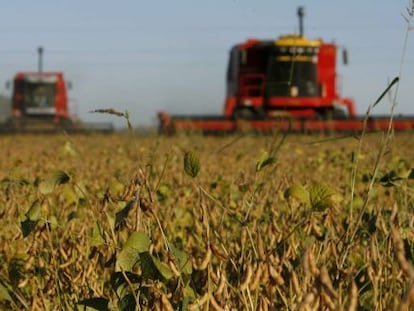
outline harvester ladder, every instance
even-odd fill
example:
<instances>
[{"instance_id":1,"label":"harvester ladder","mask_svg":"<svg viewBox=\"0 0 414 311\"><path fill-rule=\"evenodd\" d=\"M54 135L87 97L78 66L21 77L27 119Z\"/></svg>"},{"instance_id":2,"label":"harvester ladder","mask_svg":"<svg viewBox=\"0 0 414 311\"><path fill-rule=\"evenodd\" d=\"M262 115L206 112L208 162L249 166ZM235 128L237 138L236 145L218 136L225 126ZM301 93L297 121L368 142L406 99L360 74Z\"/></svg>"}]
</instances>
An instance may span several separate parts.
<instances>
[{"instance_id":1,"label":"harvester ladder","mask_svg":"<svg viewBox=\"0 0 414 311\"><path fill-rule=\"evenodd\" d=\"M240 96L245 97L262 97L264 94L265 79L265 75L264 74L256 73L246 73L240 75L239 86L240 87L239 92Z\"/></svg>"}]
</instances>

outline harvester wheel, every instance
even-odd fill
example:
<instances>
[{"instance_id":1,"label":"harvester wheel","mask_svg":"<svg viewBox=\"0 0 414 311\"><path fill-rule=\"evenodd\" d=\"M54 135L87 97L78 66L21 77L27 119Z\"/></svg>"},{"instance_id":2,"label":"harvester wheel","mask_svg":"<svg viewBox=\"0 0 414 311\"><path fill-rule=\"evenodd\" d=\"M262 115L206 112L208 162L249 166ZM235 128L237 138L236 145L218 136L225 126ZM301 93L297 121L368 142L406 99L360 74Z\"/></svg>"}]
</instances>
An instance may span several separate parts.
<instances>
[{"instance_id":1,"label":"harvester wheel","mask_svg":"<svg viewBox=\"0 0 414 311\"><path fill-rule=\"evenodd\" d=\"M346 119L347 117L346 113L342 110L338 109L334 109L333 114L334 118L337 119Z\"/></svg>"},{"instance_id":2,"label":"harvester wheel","mask_svg":"<svg viewBox=\"0 0 414 311\"><path fill-rule=\"evenodd\" d=\"M265 116L263 109L259 108L238 108L234 113L234 119L239 120L237 119L248 120L259 119L263 119Z\"/></svg>"},{"instance_id":3,"label":"harvester wheel","mask_svg":"<svg viewBox=\"0 0 414 311\"><path fill-rule=\"evenodd\" d=\"M72 129L74 125L72 120L68 118L63 118L59 120L59 127L65 129Z\"/></svg>"},{"instance_id":4,"label":"harvester wheel","mask_svg":"<svg viewBox=\"0 0 414 311\"><path fill-rule=\"evenodd\" d=\"M253 113L250 108L240 108L234 111L234 118L235 120L242 119L251 119L253 117Z\"/></svg>"},{"instance_id":5,"label":"harvester wheel","mask_svg":"<svg viewBox=\"0 0 414 311\"><path fill-rule=\"evenodd\" d=\"M320 118L325 120L340 119L345 119L346 117L346 116L345 112L339 109L324 109L319 111L319 116L322 117Z\"/></svg>"},{"instance_id":6,"label":"harvester wheel","mask_svg":"<svg viewBox=\"0 0 414 311\"><path fill-rule=\"evenodd\" d=\"M7 120L6 124L9 129L20 129L25 127L25 122L20 118L14 117L12 117Z\"/></svg>"}]
</instances>

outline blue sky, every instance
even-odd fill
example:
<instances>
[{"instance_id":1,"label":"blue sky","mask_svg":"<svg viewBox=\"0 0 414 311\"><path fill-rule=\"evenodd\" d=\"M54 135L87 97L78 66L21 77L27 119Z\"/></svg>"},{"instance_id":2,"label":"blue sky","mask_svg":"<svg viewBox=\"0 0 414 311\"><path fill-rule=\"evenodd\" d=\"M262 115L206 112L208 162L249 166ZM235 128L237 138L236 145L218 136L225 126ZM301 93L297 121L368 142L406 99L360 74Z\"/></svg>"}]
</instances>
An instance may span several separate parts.
<instances>
[{"instance_id":1,"label":"blue sky","mask_svg":"<svg viewBox=\"0 0 414 311\"><path fill-rule=\"evenodd\" d=\"M300 5L305 6L305 35L310 38L320 38L348 48L350 62L347 66L339 65L341 94L355 99L358 114L364 114L367 108L385 88L387 81L399 74L400 65L407 24L402 16L411 0L350 0L346 1L316 0L293 1L289 0L156 0L152 1L130 0L36 0L0 1L0 94L11 95L4 85L18 70L29 71L37 69L37 46L44 46L44 71L62 71L73 86L69 93L72 111L77 113L83 120L114 121L117 126L125 125L122 121L110 116L89 114L88 111L99 108L113 108L121 111L128 110L135 126L157 124L156 113L161 110L179 114L221 114L225 95L225 74L230 46L252 37L270 39L298 31L296 8ZM414 115L414 30L409 33L408 42L399 88L397 113ZM377 107L373 113L386 114L389 110L389 102L385 101Z\"/></svg>"}]
</instances>

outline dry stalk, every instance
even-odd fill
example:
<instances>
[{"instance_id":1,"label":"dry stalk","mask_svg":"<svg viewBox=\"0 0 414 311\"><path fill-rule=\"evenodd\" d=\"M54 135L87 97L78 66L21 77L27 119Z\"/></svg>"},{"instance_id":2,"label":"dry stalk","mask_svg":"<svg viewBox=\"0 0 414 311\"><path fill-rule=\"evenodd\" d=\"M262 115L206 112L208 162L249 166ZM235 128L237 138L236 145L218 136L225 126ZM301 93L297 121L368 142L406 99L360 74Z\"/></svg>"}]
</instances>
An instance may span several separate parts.
<instances>
[{"instance_id":1,"label":"dry stalk","mask_svg":"<svg viewBox=\"0 0 414 311\"><path fill-rule=\"evenodd\" d=\"M244 279L240 284L239 289L242 291L247 290L252 276L253 272L252 266L249 264L246 269L246 271Z\"/></svg>"},{"instance_id":2,"label":"dry stalk","mask_svg":"<svg viewBox=\"0 0 414 311\"><path fill-rule=\"evenodd\" d=\"M202 297L192 304L189 304L187 307L188 310L190 311L197 310L209 300L210 296L210 295L207 291Z\"/></svg>"},{"instance_id":3,"label":"dry stalk","mask_svg":"<svg viewBox=\"0 0 414 311\"><path fill-rule=\"evenodd\" d=\"M219 282L217 288L215 292L215 294L217 297L222 295L223 292L225 288L226 283L226 279L225 272L223 271L221 272L219 272L220 278L219 277Z\"/></svg>"},{"instance_id":4,"label":"dry stalk","mask_svg":"<svg viewBox=\"0 0 414 311\"><path fill-rule=\"evenodd\" d=\"M349 305L347 311L355 311L357 310L358 300L358 289L355 283L356 282L352 282L350 293Z\"/></svg>"},{"instance_id":5,"label":"dry stalk","mask_svg":"<svg viewBox=\"0 0 414 311\"><path fill-rule=\"evenodd\" d=\"M209 273L210 277L210 281L211 280L213 284L217 285L219 282L219 280L220 276L218 271L215 272L213 269L212 267Z\"/></svg>"},{"instance_id":6,"label":"dry stalk","mask_svg":"<svg viewBox=\"0 0 414 311\"><path fill-rule=\"evenodd\" d=\"M397 310L399 311L403 311L410 310L410 306L414 306L414 284L412 284L407 290L402 300L399 305Z\"/></svg>"},{"instance_id":7,"label":"dry stalk","mask_svg":"<svg viewBox=\"0 0 414 311\"><path fill-rule=\"evenodd\" d=\"M210 263L212 255L212 252L209 246L207 250L207 251L203 259L198 263L194 262L193 267L197 270L205 270L208 266L209 262Z\"/></svg>"},{"instance_id":8,"label":"dry stalk","mask_svg":"<svg viewBox=\"0 0 414 311\"><path fill-rule=\"evenodd\" d=\"M265 296L261 296L259 302L259 306L258 310L261 311L268 311L269 309L270 303L269 299Z\"/></svg>"},{"instance_id":9,"label":"dry stalk","mask_svg":"<svg viewBox=\"0 0 414 311\"><path fill-rule=\"evenodd\" d=\"M302 298L302 294L303 294L300 288L299 282L298 279L296 272L292 270L291 273L291 280L293 288L295 293L298 298L298 300L301 300Z\"/></svg>"},{"instance_id":10,"label":"dry stalk","mask_svg":"<svg viewBox=\"0 0 414 311\"><path fill-rule=\"evenodd\" d=\"M210 247L212 252L214 256L218 259L223 261L227 260L228 255L224 253L224 252L220 250L212 243L211 242Z\"/></svg>"},{"instance_id":11,"label":"dry stalk","mask_svg":"<svg viewBox=\"0 0 414 311\"><path fill-rule=\"evenodd\" d=\"M253 281L251 282L250 289L252 290L256 290L258 287L259 289L261 279L263 274L263 270L265 269L265 265L262 263L260 263L257 268L256 271Z\"/></svg>"},{"instance_id":12,"label":"dry stalk","mask_svg":"<svg viewBox=\"0 0 414 311\"><path fill-rule=\"evenodd\" d=\"M139 305L139 298L137 294L135 292L134 287L132 283L123 269L121 269L121 272L131 292L132 293L136 304Z\"/></svg>"},{"instance_id":13,"label":"dry stalk","mask_svg":"<svg viewBox=\"0 0 414 311\"><path fill-rule=\"evenodd\" d=\"M240 244L243 246L245 246L247 241L247 231L246 227L243 227L241 231Z\"/></svg>"},{"instance_id":14,"label":"dry stalk","mask_svg":"<svg viewBox=\"0 0 414 311\"><path fill-rule=\"evenodd\" d=\"M223 311L226 309L224 309L219 305L214 296L215 295L211 295L210 298L210 304L213 310L219 311Z\"/></svg>"},{"instance_id":15,"label":"dry stalk","mask_svg":"<svg viewBox=\"0 0 414 311\"><path fill-rule=\"evenodd\" d=\"M320 294L321 300L321 302L325 305L326 305L329 310L335 310L337 309L334 302L330 296L329 295L329 294L322 290Z\"/></svg>"},{"instance_id":16,"label":"dry stalk","mask_svg":"<svg viewBox=\"0 0 414 311\"><path fill-rule=\"evenodd\" d=\"M306 276L313 276L315 277L319 275L319 270L317 267L314 256L312 250L313 247L311 247L307 249L304 255L303 261L303 265L304 271Z\"/></svg>"},{"instance_id":17,"label":"dry stalk","mask_svg":"<svg viewBox=\"0 0 414 311\"><path fill-rule=\"evenodd\" d=\"M397 258L398 263L402 271L404 272L411 282L414 280L414 270L412 266L405 257L404 244L399 233L399 230L394 225L391 230L392 230L392 234L395 250L395 254Z\"/></svg>"},{"instance_id":18,"label":"dry stalk","mask_svg":"<svg viewBox=\"0 0 414 311\"><path fill-rule=\"evenodd\" d=\"M161 299L162 310L165 311L174 311L174 309L169 300L166 294L162 294Z\"/></svg>"},{"instance_id":19,"label":"dry stalk","mask_svg":"<svg viewBox=\"0 0 414 311\"><path fill-rule=\"evenodd\" d=\"M380 278L380 273L382 272L378 271L379 275L378 277L375 273L375 271L372 265L371 265L367 267L367 273L371 283L373 285L374 297L375 301L377 301L378 291L378 286Z\"/></svg>"},{"instance_id":20,"label":"dry stalk","mask_svg":"<svg viewBox=\"0 0 414 311\"><path fill-rule=\"evenodd\" d=\"M308 292L310 293L307 293L299 306L298 310L301 311L315 310L315 306L318 304L317 300L318 300L316 295L312 292Z\"/></svg>"},{"instance_id":21,"label":"dry stalk","mask_svg":"<svg viewBox=\"0 0 414 311\"><path fill-rule=\"evenodd\" d=\"M176 277L178 277L182 274L181 273L176 266L173 260L171 259L169 259L168 262L168 264L171 270Z\"/></svg>"},{"instance_id":22,"label":"dry stalk","mask_svg":"<svg viewBox=\"0 0 414 311\"><path fill-rule=\"evenodd\" d=\"M326 291L330 298L335 299L339 298L337 293L333 287L331 280L329 276L328 270L327 270L326 266L324 266L320 269L319 280L324 290Z\"/></svg>"},{"instance_id":23,"label":"dry stalk","mask_svg":"<svg viewBox=\"0 0 414 311\"><path fill-rule=\"evenodd\" d=\"M266 259L266 254L264 246L263 240L260 234L258 234L257 237L257 250L260 260L265 261Z\"/></svg>"},{"instance_id":24,"label":"dry stalk","mask_svg":"<svg viewBox=\"0 0 414 311\"><path fill-rule=\"evenodd\" d=\"M269 274L271 278L277 285L282 286L285 284L284 280L277 269L271 264L269 262L268 267Z\"/></svg>"}]
</instances>

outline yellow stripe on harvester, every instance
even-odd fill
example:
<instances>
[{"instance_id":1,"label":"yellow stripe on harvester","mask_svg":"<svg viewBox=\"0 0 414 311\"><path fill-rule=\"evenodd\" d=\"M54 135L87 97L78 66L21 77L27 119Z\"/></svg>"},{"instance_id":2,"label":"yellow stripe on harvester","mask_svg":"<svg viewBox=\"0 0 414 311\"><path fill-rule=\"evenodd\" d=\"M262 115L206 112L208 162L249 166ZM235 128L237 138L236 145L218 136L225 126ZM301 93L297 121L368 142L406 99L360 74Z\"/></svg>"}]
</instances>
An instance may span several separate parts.
<instances>
[{"instance_id":1,"label":"yellow stripe on harvester","mask_svg":"<svg viewBox=\"0 0 414 311\"><path fill-rule=\"evenodd\" d=\"M277 46L281 46L292 47L290 46L297 47L320 47L322 41L318 40L311 40L305 39L307 38L303 36L291 35L287 35L281 37L275 41L274 40L274 44Z\"/></svg>"},{"instance_id":2,"label":"yellow stripe on harvester","mask_svg":"<svg viewBox=\"0 0 414 311\"><path fill-rule=\"evenodd\" d=\"M305 56L301 55L291 56L285 55L283 56L277 56L276 59L277 61L284 62L313 62L315 61L314 56Z\"/></svg>"}]
</instances>

